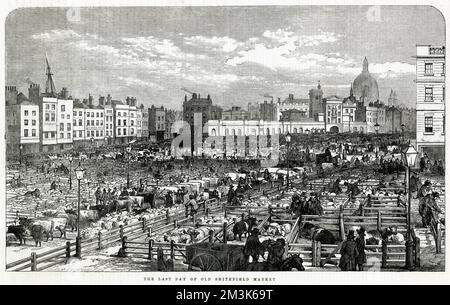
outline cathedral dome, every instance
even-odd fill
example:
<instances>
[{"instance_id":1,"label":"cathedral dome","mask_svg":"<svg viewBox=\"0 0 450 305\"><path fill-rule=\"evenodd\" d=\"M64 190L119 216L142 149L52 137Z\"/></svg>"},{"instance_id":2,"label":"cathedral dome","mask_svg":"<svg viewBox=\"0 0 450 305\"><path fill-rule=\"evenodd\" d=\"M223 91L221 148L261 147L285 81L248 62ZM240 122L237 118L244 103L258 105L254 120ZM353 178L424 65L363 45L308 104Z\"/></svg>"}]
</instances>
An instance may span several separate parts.
<instances>
[{"instance_id":1,"label":"cathedral dome","mask_svg":"<svg viewBox=\"0 0 450 305\"><path fill-rule=\"evenodd\" d=\"M353 83L353 93L355 97L359 100L363 101L364 99L364 104L377 101L379 98L379 93L377 81L373 78L369 72L368 67L368 61L365 57L363 63L363 68L362 73L357 76Z\"/></svg>"}]
</instances>

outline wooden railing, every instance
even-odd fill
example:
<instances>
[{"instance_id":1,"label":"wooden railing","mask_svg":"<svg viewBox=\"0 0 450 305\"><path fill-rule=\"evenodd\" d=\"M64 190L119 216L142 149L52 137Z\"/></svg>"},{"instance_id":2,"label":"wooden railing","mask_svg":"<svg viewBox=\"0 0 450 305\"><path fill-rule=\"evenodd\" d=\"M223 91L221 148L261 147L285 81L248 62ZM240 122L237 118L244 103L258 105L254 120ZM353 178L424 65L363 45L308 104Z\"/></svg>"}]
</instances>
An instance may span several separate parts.
<instances>
[{"instance_id":1,"label":"wooden railing","mask_svg":"<svg viewBox=\"0 0 450 305\"><path fill-rule=\"evenodd\" d=\"M130 239L137 238L147 234L152 231L155 232L166 230L173 229L173 225L172 221L186 219L185 210L180 210L173 214L165 213L167 214L157 216L148 220L143 219L137 222L121 226L103 233L99 231L96 237L82 240L81 245L81 253L88 253L94 250L102 249L113 244L121 241L124 236ZM6 271L22 271L30 268L31 271L39 271L47 269L57 264L66 262L68 258L75 254L75 242L67 242L66 245L51 249L41 253L32 252L30 258L25 258L6 264ZM202 215L204 210L213 212L221 209L222 205L217 203L217 199L213 199L206 202L200 202L199 206L207 206L198 213Z\"/></svg>"},{"instance_id":2,"label":"wooden railing","mask_svg":"<svg viewBox=\"0 0 450 305\"><path fill-rule=\"evenodd\" d=\"M340 257L339 251L342 243L337 244L322 244L318 241L313 240L312 243L308 243L302 244L292 243L288 245L288 254L291 255L296 254L300 256L305 263L310 263L312 267L322 267L327 264L339 265L338 264ZM396 245L383 242L382 245L366 245L366 255L368 263L371 261L372 263L379 262L381 268L400 267L404 266L405 262L405 252L406 250L405 245ZM420 257L415 256L415 261L420 260Z\"/></svg>"}]
</instances>

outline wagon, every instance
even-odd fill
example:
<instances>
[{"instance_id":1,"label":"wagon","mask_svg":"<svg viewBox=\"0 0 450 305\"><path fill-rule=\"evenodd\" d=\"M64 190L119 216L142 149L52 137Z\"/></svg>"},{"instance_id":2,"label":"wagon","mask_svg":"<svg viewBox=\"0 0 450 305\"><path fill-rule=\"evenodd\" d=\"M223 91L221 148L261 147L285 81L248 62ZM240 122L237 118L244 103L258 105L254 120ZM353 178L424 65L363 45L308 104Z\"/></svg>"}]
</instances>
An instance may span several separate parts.
<instances>
[{"instance_id":1,"label":"wagon","mask_svg":"<svg viewBox=\"0 0 450 305\"><path fill-rule=\"evenodd\" d=\"M244 269L245 263L243 256L243 245L238 245L218 243L214 243L205 242L186 246L186 261L189 267L189 270L212 271L239 271Z\"/></svg>"}]
</instances>

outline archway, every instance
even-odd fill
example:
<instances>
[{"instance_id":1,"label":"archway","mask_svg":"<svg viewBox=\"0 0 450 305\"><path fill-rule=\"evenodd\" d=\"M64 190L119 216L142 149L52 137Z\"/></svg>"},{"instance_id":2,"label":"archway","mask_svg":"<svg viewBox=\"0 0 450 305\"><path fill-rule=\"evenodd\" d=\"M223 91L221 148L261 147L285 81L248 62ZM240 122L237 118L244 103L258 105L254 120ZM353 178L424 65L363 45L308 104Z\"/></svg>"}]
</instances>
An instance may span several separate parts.
<instances>
[{"instance_id":1,"label":"archway","mask_svg":"<svg viewBox=\"0 0 450 305\"><path fill-rule=\"evenodd\" d=\"M333 126L330 128L330 132L333 133L338 133L339 132L339 128L337 126Z\"/></svg>"}]
</instances>

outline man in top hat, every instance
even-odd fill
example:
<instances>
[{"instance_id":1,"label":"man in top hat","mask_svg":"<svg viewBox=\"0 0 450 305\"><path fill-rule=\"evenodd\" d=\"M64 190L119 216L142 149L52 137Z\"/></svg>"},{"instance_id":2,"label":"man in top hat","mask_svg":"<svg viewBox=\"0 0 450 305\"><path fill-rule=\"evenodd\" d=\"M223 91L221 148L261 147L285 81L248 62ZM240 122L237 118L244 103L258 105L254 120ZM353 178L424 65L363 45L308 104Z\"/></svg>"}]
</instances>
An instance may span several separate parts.
<instances>
[{"instance_id":1,"label":"man in top hat","mask_svg":"<svg viewBox=\"0 0 450 305\"><path fill-rule=\"evenodd\" d=\"M430 180L426 180L422 186L419 189L417 196L418 199L420 199L427 196L429 194L431 194L432 189L431 185L432 185Z\"/></svg>"},{"instance_id":2,"label":"man in top hat","mask_svg":"<svg viewBox=\"0 0 450 305\"><path fill-rule=\"evenodd\" d=\"M340 251L341 256L339 264L340 269L343 271L356 271L356 259L359 255L359 253L357 249L357 245L354 239L355 239L354 231L350 230L347 236L347 238L342 244Z\"/></svg>"},{"instance_id":3,"label":"man in top hat","mask_svg":"<svg viewBox=\"0 0 450 305\"><path fill-rule=\"evenodd\" d=\"M356 258L356 264L358 268L358 271L363 271L364 269L364 265L367 261L366 258L365 249L366 245L365 238L366 234L364 233L366 232L364 228L362 226L357 232L358 236L355 241L356 241L356 247L358 252L358 256Z\"/></svg>"},{"instance_id":4,"label":"man in top hat","mask_svg":"<svg viewBox=\"0 0 450 305\"><path fill-rule=\"evenodd\" d=\"M260 253L264 253L262 251L262 244L259 239L259 229L257 228L253 228L251 234L247 239L243 250L244 258L244 259L247 263L250 256L252 257L252 262L254 263L258 262L259 257Z\"/></svg>"}]
</instances>

